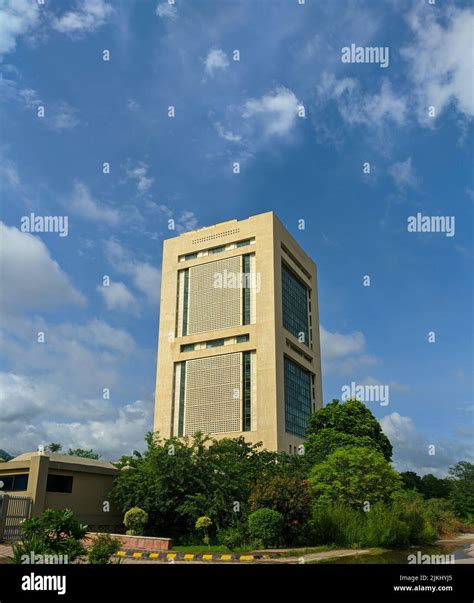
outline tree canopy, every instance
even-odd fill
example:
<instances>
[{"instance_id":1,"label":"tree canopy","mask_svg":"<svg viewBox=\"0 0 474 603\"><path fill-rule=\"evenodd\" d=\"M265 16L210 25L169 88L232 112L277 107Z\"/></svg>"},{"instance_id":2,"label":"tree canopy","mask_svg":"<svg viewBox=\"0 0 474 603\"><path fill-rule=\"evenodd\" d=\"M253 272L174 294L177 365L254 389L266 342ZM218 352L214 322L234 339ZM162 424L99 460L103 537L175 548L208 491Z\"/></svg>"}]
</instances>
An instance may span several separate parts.
<instances>
[{"instance_id":1,"label":"tree canopy","mask_svg":"<svg viewBox=\"0 0 474 603\"><path fill-rule=\"evenodd\" d=\"M311 471L309 480L313 488L317 504L326 504L331 503L346 504L359 509L363 508L365 503L369 502L371 506L377 502L388 502L392 496L401 486L399 475L390 465L381 453L371 448L360 447L341 448L332 453L325 461L313 467Z\"/></svg>"},{"instance_id":2,"label":"tree canopy","mask_svg":"<svg viewBox=\"0 0 474 603\"><path fill-rule=\"evenodd\" d=\"M382 430L378 421L366 405L357 400L348 400L342 403L338 400L334 400L311 415L308 422L306 450L309 455L313 455L317 462L324 459L335 450L341 447L354 446L360 446L377 450L384 456L387 461L391 461L392 453L392 446L389 440Z\"/></svg>"}]
</instances>

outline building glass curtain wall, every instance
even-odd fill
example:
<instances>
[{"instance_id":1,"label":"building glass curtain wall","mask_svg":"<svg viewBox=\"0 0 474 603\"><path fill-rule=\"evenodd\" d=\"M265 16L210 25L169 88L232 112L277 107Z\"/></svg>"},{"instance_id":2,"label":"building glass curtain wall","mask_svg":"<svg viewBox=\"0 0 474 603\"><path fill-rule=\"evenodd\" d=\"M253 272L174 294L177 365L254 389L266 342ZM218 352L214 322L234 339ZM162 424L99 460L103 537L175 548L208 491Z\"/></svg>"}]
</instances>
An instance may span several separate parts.
<instances>
[{"instance_id":1,"label":"building glass curtain wall","mask_svg":"<svg viewBox=\"0 0 474 603\"><path fill-rule=\"evenodd\" d=\"M304 438L306 431L308 419L311 413L312 398L311 395L311 377L310 373L292 361L286 356L284 362L285 409L285 432Z\"/></svg>"},{"instance_id":2,"label":"building glass curtain wall","mask_svg":"<svg viewBox=\"0 0 474 603\"><path fill-rule=\"evenodd\" d=\"M308 293L305 285L282 263L282 298L283 324L286 329L303 343L309 346L308 315Z\"/></svg>"}]
</instances>

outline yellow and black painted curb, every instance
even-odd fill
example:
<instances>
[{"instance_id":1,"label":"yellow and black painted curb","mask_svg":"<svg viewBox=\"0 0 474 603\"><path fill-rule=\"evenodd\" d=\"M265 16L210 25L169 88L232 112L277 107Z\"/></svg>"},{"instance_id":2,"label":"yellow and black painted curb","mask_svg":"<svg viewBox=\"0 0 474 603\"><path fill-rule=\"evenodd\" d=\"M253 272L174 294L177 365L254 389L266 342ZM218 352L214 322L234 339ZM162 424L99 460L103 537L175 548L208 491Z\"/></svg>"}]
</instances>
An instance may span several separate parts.
<instances>
[{"instance_id":1,"label":"yellow and black painted curb","mask_svg":"<svg viewBox=\"0 0 474 603\"><path fill-rule=\"evenodd\" d=\"M130 549L117 551L116 556L121 557L130 557L136 559L146 559L158 561L165 561L169 562L176 561L206 561L223 562L227 561L250 562L265 559L269 559L270 555L231 554L233 553L224 554L200 553L167 552L165 551L158 552L140 551Z\"/></svg>"}]
</instances>

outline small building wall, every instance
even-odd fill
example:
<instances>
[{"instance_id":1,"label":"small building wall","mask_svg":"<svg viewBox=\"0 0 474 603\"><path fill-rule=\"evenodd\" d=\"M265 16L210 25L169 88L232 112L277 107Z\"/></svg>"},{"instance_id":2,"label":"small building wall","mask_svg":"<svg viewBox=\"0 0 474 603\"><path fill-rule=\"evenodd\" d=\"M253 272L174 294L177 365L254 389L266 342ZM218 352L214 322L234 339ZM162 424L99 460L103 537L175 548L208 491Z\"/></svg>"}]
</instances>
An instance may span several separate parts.
<instances>
[{"instance_id":1,"label":"small building wall","mask_svg":"<svg viewBox=\"0 0 474 603\"><path fill-rule=\"evenodd\" d=\"M11 494L22 496L30 496L32 500L32 508L31 513L32 517L41 515L46 508L61 509L70 509L79 521L93 529L103 528L116 529L122 526L122 513L113 503L110 496L114 478L120 471L109 463L65 455L53 454L26 453L10 461L0 464L0 479L7 475L28 473L28 485L26 491L15 491ZM73 476L72 493L47 492L47 475Z\"/></svg>"}]
</instances>

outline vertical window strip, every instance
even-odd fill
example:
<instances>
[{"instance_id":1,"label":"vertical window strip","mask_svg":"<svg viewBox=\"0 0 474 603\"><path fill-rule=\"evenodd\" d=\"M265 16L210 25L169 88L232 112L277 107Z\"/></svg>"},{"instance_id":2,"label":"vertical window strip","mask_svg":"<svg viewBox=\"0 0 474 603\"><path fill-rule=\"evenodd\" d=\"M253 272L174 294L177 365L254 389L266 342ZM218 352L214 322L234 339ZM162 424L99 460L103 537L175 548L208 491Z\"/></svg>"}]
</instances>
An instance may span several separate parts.
<instances>
[{"instance_id":1,"label":"vertical window strip","mask_svg":"<svg viewBox=\"0 0 474 603\"><path fill-rule=\"evenodd\" d=\"M243 431L251 431L251 352L243 352L243 382L242 386L243 396Z\"/></svg>"},{"instance_id":2,"label":"vertical window strip","mask_svg":"<svg viewBox=\"0 0 474 603\"><path fill-rule=\"evenodd\" d=\"M178 428L178 435L179 437L183 436L184 418L185 393L186 381L186 362L181 362L180 381L179 405Z\"/></svg>"},{"instance_id":3,"label":"vertical window strip","mask_svg":"<svg viewBox=\"0 0 474 603\"><path fill-rule=\"evenodd\" d=\"M182 334L183 336L187 335L188 315L188 302L189 280L189 269L184 271L184 281L183 304L183 317Z\"/></svg>"},{"instance_id":4,"label":"vertical window strip","mask_svg":"<svg viewBox=\"0 0 474 603\"><path fill-rule=\"evenodd\" d=\"M250 262L250 254L246 254L242 256L243 267L242 270L243 274L242 293L243 315L243 325L250 324Z\"/></svg>"}]
</instances>

